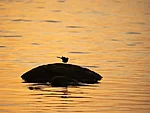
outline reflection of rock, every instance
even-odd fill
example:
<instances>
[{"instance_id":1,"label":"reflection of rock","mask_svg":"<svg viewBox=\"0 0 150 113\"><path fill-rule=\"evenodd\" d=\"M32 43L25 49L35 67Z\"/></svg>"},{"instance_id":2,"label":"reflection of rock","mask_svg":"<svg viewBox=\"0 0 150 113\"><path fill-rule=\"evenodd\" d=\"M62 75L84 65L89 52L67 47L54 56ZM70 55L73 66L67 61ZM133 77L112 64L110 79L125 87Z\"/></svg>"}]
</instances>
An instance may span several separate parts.
<instances>
[{"instance_id":1,"label":"reflection of rock","mask_svg":"<svg viewBox=\"0 0 150 113\"><path fill-rule=\"evenodd\" d=\"M73 80L83 83L96 83L103 78L101 77L103 76L101 76L93 71L90 70L86 68L83 68L79 66L71 64L58 63L54 63L54 64L43 65L32 69L25 73L20 77L26 81L24 82L38 83L42 83L51 82L52 78L58 76L63 76L67 77L71 80Z\"/></svg>"}]
</instances>

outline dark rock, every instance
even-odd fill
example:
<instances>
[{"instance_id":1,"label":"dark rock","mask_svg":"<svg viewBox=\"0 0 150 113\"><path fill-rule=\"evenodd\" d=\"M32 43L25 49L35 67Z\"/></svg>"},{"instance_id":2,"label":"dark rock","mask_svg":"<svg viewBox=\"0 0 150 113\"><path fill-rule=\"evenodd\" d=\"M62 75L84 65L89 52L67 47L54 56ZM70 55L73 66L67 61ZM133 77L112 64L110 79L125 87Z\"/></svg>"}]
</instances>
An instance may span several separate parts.
<instances>
[{"instance_id":1,"label":"dark rock","mask_svg":"<svg viewBox=\"0 0 150 113\"><path fill-rule=\"evenodd\" d=\"M51 82L51 86L54 87L67 87L71 81L72 80L65 76L56 76L52 78Z\"/></svg>"},{"instance_id":2,"label":"dark rock","mask_svg":"<svg viewBox=\"0 0 150 113\"><path fill-rule=\"evenodd\" d=\"M30 70L22 75L21 77L25 82L34 83L42 83L51 82L54 77L58 76L62 76L67 77L71 80L73 80L83 83L90 83L90 84L94 83L98 83L98 81L102 79L102 76L97 73L86 68L81 67L76 65L71 64L57 63L53 63L55 64L50 64L44 65L34 68L31 70Z\"/></svg>"}]
</instances>

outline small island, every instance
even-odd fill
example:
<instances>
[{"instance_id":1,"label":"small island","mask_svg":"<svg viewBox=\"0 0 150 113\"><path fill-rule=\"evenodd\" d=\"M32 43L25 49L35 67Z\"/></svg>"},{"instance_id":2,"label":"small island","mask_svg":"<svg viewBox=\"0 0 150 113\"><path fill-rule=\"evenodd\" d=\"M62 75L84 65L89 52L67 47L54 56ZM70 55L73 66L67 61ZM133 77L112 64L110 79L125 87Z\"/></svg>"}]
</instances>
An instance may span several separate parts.
<instances>
[{"instance_id":1,"label":"small island","mask_svg":"<svg viewBox=\"0 0 150 113\"><path fill-rule=\"evenodd\" d=\"M66 79L67 78L68 85L69 84L77 85L79 83L84 83L91 84L98 83L102 78L102 76L95 72L90 70L91 69L81 67L81 66L76 65L72 64L60 63L53 63L55 64L50 64L39 66L28 71L21 76L21 77L25 82L30 83L45 83L49 82L49 83L53 82L53 78L59 78L59 82L64 82L63 81L65 76ZM61 80L61 78L63 78L62 81Z\"/></svg>"}]
</instances>

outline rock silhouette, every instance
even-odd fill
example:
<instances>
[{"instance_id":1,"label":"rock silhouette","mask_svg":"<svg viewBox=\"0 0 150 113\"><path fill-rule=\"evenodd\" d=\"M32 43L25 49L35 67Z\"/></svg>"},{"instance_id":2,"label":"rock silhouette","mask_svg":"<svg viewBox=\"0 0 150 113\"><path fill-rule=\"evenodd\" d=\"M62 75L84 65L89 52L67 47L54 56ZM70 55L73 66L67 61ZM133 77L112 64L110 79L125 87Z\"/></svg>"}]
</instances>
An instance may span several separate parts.
<instances>
[{"instance_id":1,"label":"rock silhouette","mask_svg":"<svg viewBox=\"0 0 150 113\"><path fill-rule=\"evenodd\" d=\"M102 79L102 76L97 73L86 68L81 67L76 65L70 64L59 63L55 63L53 64L49 64L40 66L32 69L22 75L21 77L25 82L32 83L40 83L53 82L53 84L57 83L56 82L63 82L64 80L66 81L70 80L69 83L71 83L71 81L75 81L77 82L72 82L73 84L78 82L83 83L93 84L94 83L98 83L98 81ZM55 77L57 78L55 79L53 78ZM59 76L59 77L57 77L55 76ZM62 77L60 77L60 76L64 76ZM51 80L55 80L53 81ZM67 78L69 79L66 79Z\"/></svg>"},{"instance_id":2,"label":"rock silhouette","mask_svg":"<svg viewBox=\"0 0 150 113\"><path fill-rule=\"evenodd\" d=\"M76 80L69 78L65 76L56 76L52 78L51 82L51 86L54 87L66 87L66 89L68 85L78 85L78 82Z\"/></svg>"}]
</instances>

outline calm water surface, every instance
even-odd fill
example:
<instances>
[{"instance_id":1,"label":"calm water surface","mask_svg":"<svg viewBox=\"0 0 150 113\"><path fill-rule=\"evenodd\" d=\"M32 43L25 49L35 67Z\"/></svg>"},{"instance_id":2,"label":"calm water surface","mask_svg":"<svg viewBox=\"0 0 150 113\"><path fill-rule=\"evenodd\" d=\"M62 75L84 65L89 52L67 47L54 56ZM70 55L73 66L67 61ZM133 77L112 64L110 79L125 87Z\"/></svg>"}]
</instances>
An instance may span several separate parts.
<instances>
[{"instance_id":1,"label":"calm water surface","mask_svg":"<svg viewBox=\"0 0 150 113\"><path fill-rule=\"evenodd\" d=\"M0 62L0 113L75 113L79 112L86 113L150 113L150 107L150 56L150 1L148 0L0 0ZM60 62L61 61L55 57L64 55L70 58L69 63L76 64L90 69L95 71L104 77L100 83L82 87L68 87L69 92L65 95L62 88L54 88L47 86L22 83L23 82L20 77L23 73L37 66L50 63ZM30 85L38 88L35 90L29 90Z\"/></svg>"}]
</instances>

